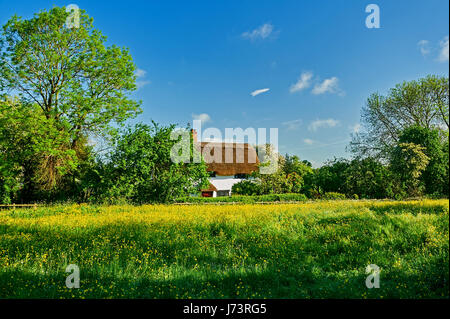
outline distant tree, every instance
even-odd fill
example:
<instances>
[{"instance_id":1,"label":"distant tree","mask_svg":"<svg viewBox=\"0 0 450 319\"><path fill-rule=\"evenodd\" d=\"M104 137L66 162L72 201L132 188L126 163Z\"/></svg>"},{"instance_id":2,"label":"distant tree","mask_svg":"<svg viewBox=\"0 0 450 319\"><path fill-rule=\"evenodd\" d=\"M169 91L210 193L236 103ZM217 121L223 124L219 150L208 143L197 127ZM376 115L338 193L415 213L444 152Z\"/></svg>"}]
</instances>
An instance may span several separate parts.
<instances>
[{"instance_id":1,"label":"distant tree","mask_svg":"<svg viewBox=\"0 0 450 319\"><path fill-rule=\"evenodd\" d=\"M421 175L425 170L430 160L430 158L425 154L426 148L420 145L412 143L399 143L392 152L391 165L392 170L398 176L400 181L403 183L402 188L406 191L408 196L419 196L423 195L424 186L420 179Z\"/></svg>"},{"instance_id":2,"label":"distant tree","mask_svg":"<svg viewBox=\"0 0 450 319\"><path fill-rule=\"evenodd\" d=\"M336 159L326 162L323 166L316 170L315 174L314 183L317 191L324 192L330 192L347 193L345 181L346 181L346 173L350 165L349 161L345 159Z\"/></svg>"},{"instance_id":3,"label":"distant tree","mask_svg":"<svg viewBox=\"0 0 450 319\"><path fill-rule=\"evenodd\" d=\"M424 183L426 194L445 194L445 189L448 184L448 179L446 179L446 173L448 169L449 162L444 153L449 151L445 149L447 139L440 136L440 131L437 129L430 129L418 126L412 126L402 131L399 137L399 143L413 143L423 147L423 153L429 158L429 162L425 169L421 175L421 179Z\"/></svg>"},{"instance_id":4,"label":"distant tree","mask_svg":"<svg viewBox=\"0 0 450 319\"><path fill-rule=\"evenodd\" d=\"M303 177L308 174L312 174L313 171L311 163L305 160L301 161L298 156L294 155L290 156L289 154L286 154L284 159L284 163L283 170L286 174L296 173L297 174L301 177Z\"/></svg>"},{"instance_id":5,"label":"distant tree","mask_svg":"<svg viewBox=\"0 0 450 319\"><path fill-rule=\"evenodd\" d=\"M266 145L266 152L270 159L277 158L277 163L275 171L270 174L265 174L261 172L261 170L253 173L252 176L255 180L261 194L277 194L294 192L295 193L302 193L306 191L304 187L305 183L303 179L314 173L310 163L306 161L300 161L299 157L295 155L291 156L287 154L283 156L280 154L273 154L270 145ZM269 162L267 163L262 163L260 167L271 164Z\"/></svg>"},{"instance_id":6,"label":"distant tree","mask_svg":"<svg viewBox=\"0 0 450 319\"><path fill-rule=\"evenodd\" d=\"M297 193L302 193L304 190L304 180L298 173L294 172L291 173L286 175L287 180L286 185L287 183L288 192Z\"/></svg>"},{"instance_id":7,"label":"distant tree","mask_svg":"<svg viewBox=\"0 0 450 319\"><path fill-rule=\"evenodd\" d=\"M351 160L341 159L335 159L326 163L321 167L315 170L312 180L306 183L313 185L310 188L310 197L319 197L326 193L334 192L344 194L349 198L387 198L402 197L402 192L394 174L390 171L388 166L371 157L361 159L355 159Z\"/></svg>"},{"instance_id":8,"label":"distant tree","mask_svg":"<svg viewBox=\"0 0 450 319\"><path fill-rule=\"evenodd\" d=\"M389 169L387 165L384 165L374 158L368 157L363 159L355 159L350 162L348 168L345 173L345 192L348 197L355 197L356 194L358 198L376 198L380 199L387 198L394 198L399 196L401 192L393 174Z\"/></svg>"},{"instance_id":9,"label":"distant tree","mask_svg":"<svg viewBox=\"0 0 450 319\"><path fill-rule=\"evenodd\" d=\"M449 81L448 77L429 76L415 81L406 82L397 85L389 91L389 95L385 96L378 93L373 94L367 99L367 104L362 111L362 119L363 129L361 133L357 133L352 136L352 141L350 144L350 150L358 156L373 156L387 160L393 148L398 144L400 133L405 129L411 126L417 126L429 129L439 129L448 132L449 123L448 118L449 90Z\"/></svg>"}]
</instances>

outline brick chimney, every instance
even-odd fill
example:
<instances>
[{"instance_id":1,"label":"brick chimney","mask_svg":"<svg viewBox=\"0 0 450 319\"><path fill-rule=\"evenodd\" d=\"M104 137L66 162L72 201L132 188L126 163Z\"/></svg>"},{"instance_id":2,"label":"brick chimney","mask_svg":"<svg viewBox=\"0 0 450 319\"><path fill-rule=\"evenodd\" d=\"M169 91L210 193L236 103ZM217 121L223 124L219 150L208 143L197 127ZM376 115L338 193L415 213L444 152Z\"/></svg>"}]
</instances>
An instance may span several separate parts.
<instances>
[{"instance_id":1,"label":"brick chimney","mask_svg":"<svg viewBox=\"0 0 450 319\"><path fill-rule=\"evenodd\" d=\"M196 143L198 142L197 131L195 129L191 129L192 136L193 138L193 142Z\"/></svg>"}]
</instances>

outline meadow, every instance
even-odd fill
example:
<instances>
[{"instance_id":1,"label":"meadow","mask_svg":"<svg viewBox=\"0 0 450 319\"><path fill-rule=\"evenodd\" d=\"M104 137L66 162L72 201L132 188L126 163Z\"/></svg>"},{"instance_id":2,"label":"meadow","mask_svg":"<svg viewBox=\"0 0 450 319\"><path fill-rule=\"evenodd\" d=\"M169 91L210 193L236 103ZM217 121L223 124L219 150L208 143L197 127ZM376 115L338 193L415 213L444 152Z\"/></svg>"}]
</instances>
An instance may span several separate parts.
<instances>
[{"instance_id":1,"label":"meadow","mask_svg":"<svg viewBox=\"0 0 450 319\"><path fill-rule=\"evenodd\" d=\"M354 201L342 200L283 204L187 205L105 206L69 205L0 211L0 298L449 298L449 200L399 201ZM74 263L80 267L80 289L69 289L65 287L66 266ZM369 263L380 266L380 288L367 289L365 268Z\"/></svg>"}]
</instances>

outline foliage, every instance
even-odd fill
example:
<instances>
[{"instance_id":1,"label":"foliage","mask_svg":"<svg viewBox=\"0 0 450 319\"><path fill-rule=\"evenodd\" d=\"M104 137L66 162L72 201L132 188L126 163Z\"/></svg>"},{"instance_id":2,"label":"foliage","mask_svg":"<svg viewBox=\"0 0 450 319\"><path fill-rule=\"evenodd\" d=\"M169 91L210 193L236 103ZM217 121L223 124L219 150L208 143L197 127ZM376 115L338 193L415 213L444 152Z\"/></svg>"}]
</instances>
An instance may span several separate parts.
<instances>
[{"instance_id":1,"label":"foliage","mask_svg":"<svg viewBox=\"0 0 450 319\"><path fill-rule=\"evenodd\" d=\"M76 150L72 149L69 134L63 130L59 130L52 118L45 117L38 109L37 105L25 105L16 100L6 99L0 101L0 180L3 187L0 191L4 202L20 198L27 200L32 200L34 195L47 191L54 190L56 186L64 176L74 171L79 163Z\"/></svg>"},{"instance_id":2,"label":"foliage","mask_svg":"<svg viewBox=\"0 0 450 319\"><path fill-rule=\"evenodd\" d=\"M446 130L448 135L448 124L449 85L448 77L440 77L431 75L416 81L404 82L393 87L386 97L376 92L370 96L367 101L367 105L363 108L361 117L363 126L362 132L354 134L350 146L351 151L360 156L373 156L379 158L388 159L391 151L398 143L400 133L405 129L412 126L417 126L429 129L435 129Z\"/></svg>"},{"instance_id":3,"label":"foliage","mask_svg":"<svg viewBox=\"0 0 450 319\"><path fill-rule=\"evenodd\" d=\"M374 158L369 157L362 159L355 159L351 161L346 172L345 181L346 186L345 193L348 197L354 197L355 194L357 198L375 198L379 199L388 198L395 198L395 196L404 197L393 172L389 169L388 165L384 165Z\"/></svg>"},{"instance_id":4,"label":"foliage","mask_svg":"<svg viewBox=\"0 0 450 319\"><path fill-rule=\"evenodd\" d=\"M303 194L288 194L277 194L255 195L250 196L246 195L236 195L220 197L183 197L176 199L176 203L235 203L244 203L251 204L249 203L267 202L278 202L301 201L306 201L307 197Z\"/></svg>"},{"instance_id":5,"label":"foliage","mask_svg":"<svg viewBox=\"0 0 450 319\"><path fill-rule=\"evenodd\" d=\"M448 177L446 180L446 174L449 165L448 158L444 153L448 153L448 138L441 136L439 129L429 129L418 126L413 126L404 130L399 137L399 143L412 143L424 147L423 152L429 159L429 162L421 175L421 180L423 183L427 194L448 194L445 190L448 184Z\"/></svg>"},{"instance_id":6,"label":"foliage","mask_svg":"<svg viewBox=\"0 0 450 319\"><path fill-rule=\"evenodd\" d=\"M255 178L255 183L259 186L255 190L254 194L270 194L293 193L300 193L304 191L304 177L314 174L309 162L300 160L297 155L291 156L287 154L284 156L278 154L278 162L276 171L270 174L265 174L258 171L252 174L252 177ZM243 194L251 195L250 193L238 193ZM260 166L266 165L264 163ZM238 188L240 188L239 184Z\"/></svg>"},{"instance_id":7,"label":"foliage","mask_svg":"<svg viewBox=\"0 0 450 319\"><path fill-rule=\"evenodd\" d=\"M449 298L449 204L447 200L433 200L403 202L375 201L358 202L354 201L322 202L272 205L202 205L94 206L80 205L44 207L33 210L0 211L0 220L5 227L0 227L0 298L213 298L343 298ZM365 271L368 264L380 265L381 289L368 289L364 285L367 275ZM79 289L67 289L64 284L68 274L64 271L70 263L80 267L81 284Z\"/></svg>"},{"instance_id":8,"label":"foliage","mask_svg":"<svg viewBox=\"0 0 450 319\"><path fill-rule=\"evenodd\" d=\"M335 192L326 192L322 197L322 199L329 200L341 200L346 199L346 198L345 194L343 194Z\"/></svg>"},{"instance_id":9,"label":"foliage","mask_svg":"<svg viewBox=\"0 0 450 319\"><path fill-rule=\"evenodd\" d=\"M136 88L135 66L127 49L105 45L106 37L93 27L92 20L82 9L80 13L80 24L78 28L69 28L64 24L68 15L64 8L55 7L48 11L41 11L28 20L15 16L8 20L0 33L0 108L2 124L0 128L2 138L3 160L0 176L0 196L3 201L17 200L28 201L50 199L55 200L57 196L66 193L74 195L78 186L76 180L84 173L78 169L88 161L92 149L87 145L88 137L95 135L106 136L115 131L112 127L139 113L139 103L132 100L129 96ZM19 100L5 98L2 93L16 92ZM8 169L11 176L6 176Z\"/></svg>"},{"instance_id":10,"label":"foliage","mask_svg":"<svg viewBox=\"0 0 450 319\"><path fill-rule=\"evenodd\" d=\"M393 170L399 177L403 187L409 196L421 196L423 193L422 187L419 178L428 165L430 158L424 153L425 147L412 143L399 143L397 147L393 150L391 164Z\"/></svg>"},{"instance_id":11,"label":"foliage","mask_svg":"<svg viewBox=\"0 0 450 319\"><path fill-rule=\"evenodd\" d=\"M81 9L79 27L68 29L65 25L68 14L63 7L55 7L48 11L41 11L28 21L14 15L3 27L3 31L0 36L0 90L14 89L30 104L37 104L46 118L52 118L60 129L64 129L71 133L74 141L81 135L91 132L104 132L111 121L119 123L139 112L139 104L127 96L136 88L134 72L136 68L127 49L115 46L105 47L106 37L93 27L93 20Z\"/></svg>"},{"instance_id":12,"label":"foliage","mask_svg":"<svg viewBox=\"0 0 450 319\"><path fill-rule=\"evenodd\" d=\"M258 183L252 180L242 180L232 186L232 194L245 195L257 195L261 193L261 189Z\"/></svg>"},{"instance_id":13,"label":"foliage","mask_svg":"<svg viewBox=\"0 0 450 319\"><path fill-rule=\"evenodd\" d=\"M198 163L193 162L195 148L191 147L190 154L191 163L175 163L170 156L172 147L180 140L171 140L171 134L176 126L161 126L154 122L151 126L143 124L138 124L123 131L121 135L116 136L113 143L113 151L109 156L101 174L101 179L104 185L99 194L100 198L106 201L112 201L120 199L136 203L167 202L175 198L197 192L203 187L207 186L207 176L205 161Z\"/></svg>"},{"instance_id":14,"label":"foliage","mask_svg":"<svg viewBox=\"0 0 450 319\"><path fill-rule=\"evenodd\" d=\"M325 192L335 192L344 194L349 198L354 198L355 194L359 198L395 198L399 199L407 196L403 192L397 179L395 174L390 170L389 166L383 164L375 158L368 157L363 159L354 159L350 161L345 159L335 159L326 163L325 165L315 170L315 174L311 183L315 188L310 189L308 193L310 198L321 198Z\"/></svg>"},{"instance_id":15,"label":"foliage","mask_svg":"<svg viewBox=\"0 0 450 319\"><path fill-rule=\"evenodd\" d=\"M315 171L314 182L316 187L320 188L321 192L333 192L346 193L346 187L345 183L346 179L346 173L350 165L348 161L344 159L334 159L333 161L329 161L324 165L320 168Z\"/></svg>"}]
</instances>

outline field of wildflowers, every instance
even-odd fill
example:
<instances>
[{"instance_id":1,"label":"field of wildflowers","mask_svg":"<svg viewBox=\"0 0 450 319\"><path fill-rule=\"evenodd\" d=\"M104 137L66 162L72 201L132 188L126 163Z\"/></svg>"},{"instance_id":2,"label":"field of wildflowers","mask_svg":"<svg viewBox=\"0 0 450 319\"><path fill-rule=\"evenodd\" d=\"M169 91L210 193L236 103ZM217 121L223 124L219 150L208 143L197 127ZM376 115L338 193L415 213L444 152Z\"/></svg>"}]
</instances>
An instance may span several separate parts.
<instances>
[{"instance_id":1,"label":"field of wildflowers","mask_svg":"<svg viewBox=\"0 0 450 319\"><path fill-rule=\"evenodd\" d=\"M208 205L89 206L83 205L44 207L33 210L21 209L0 211L0 298L438 298L449 298L449 200L424 200L420 201L329 201L266 205L250 204L212 206ZM365 268L369 263L380 266L380 288L367 289ZM64 271L70 263L80 267L80 288L68 289L64 283L68 274Z\"/></svg>"}]
</instances>

